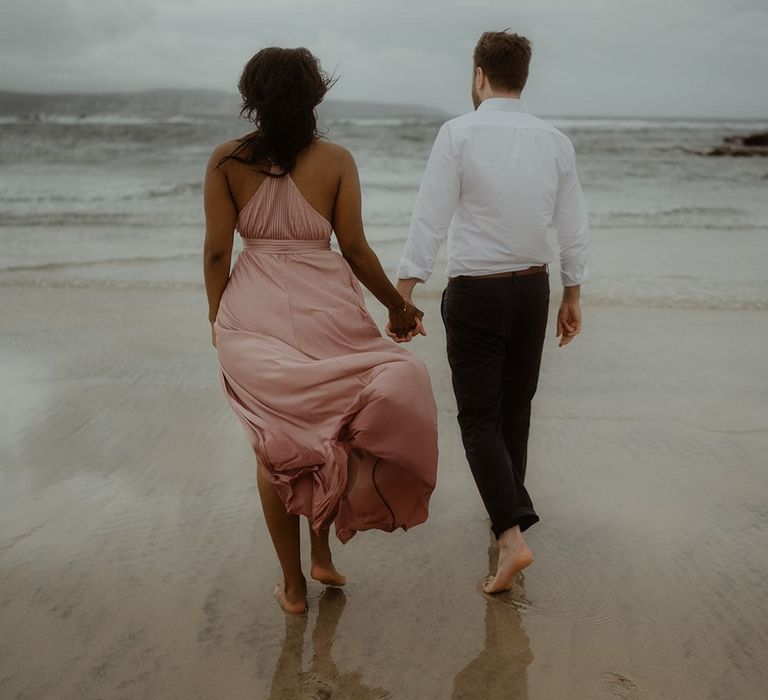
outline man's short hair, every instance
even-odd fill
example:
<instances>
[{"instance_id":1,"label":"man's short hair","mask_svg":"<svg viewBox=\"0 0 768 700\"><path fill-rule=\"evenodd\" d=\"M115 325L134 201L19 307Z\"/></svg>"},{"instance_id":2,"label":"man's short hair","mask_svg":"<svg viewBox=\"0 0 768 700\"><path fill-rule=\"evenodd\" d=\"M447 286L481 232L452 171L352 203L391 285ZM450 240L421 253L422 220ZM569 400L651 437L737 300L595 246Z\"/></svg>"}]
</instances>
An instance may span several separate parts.
<instances>
[{"instance_id":1,"label":"man's short hair","mask_svg":"<svg viewBox=\"0 0 768 700\"><path fill-rule=\"evenodd\" d=\"M482 68L493 88L511 91L521 91L526 84L531 56L531 44L528 39L520 35L505 30L500 32L486 32L482 34L474 50L473 58L475 68Z\"/></svg>"}]
</instances>

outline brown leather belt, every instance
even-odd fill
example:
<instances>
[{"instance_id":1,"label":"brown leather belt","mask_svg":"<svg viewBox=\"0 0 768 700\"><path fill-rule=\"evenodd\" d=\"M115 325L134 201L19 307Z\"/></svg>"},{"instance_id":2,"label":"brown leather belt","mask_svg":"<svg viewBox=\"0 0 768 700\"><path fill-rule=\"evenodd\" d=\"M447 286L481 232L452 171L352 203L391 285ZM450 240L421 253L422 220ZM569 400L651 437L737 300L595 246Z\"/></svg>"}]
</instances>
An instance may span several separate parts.
<instances>
[{"instance_id":1,"label":"brown leather belt","mask_svg":"<svg viewBox=\"0 0 768 700\"><path fill-rule=\"evenodd\" d=\"M531 275L532 274L547 273L547 265L539 265L516 271L509 271L484 275L459 275L458 278L467 279L485 279L511 277Z\"/></svg>"}]
</instances>

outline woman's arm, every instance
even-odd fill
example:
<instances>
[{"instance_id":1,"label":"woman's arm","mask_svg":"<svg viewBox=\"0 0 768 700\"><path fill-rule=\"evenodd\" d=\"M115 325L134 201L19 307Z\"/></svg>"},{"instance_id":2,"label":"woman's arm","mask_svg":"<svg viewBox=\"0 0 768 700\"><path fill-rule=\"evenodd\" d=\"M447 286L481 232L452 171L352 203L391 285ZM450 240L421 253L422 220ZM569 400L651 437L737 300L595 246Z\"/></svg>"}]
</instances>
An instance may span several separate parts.
<instances>
[{"instance_id":1,"label":"woman's arm","mask_svg":"<svg viewBox=\"0 0 768 700\"><path fill-rule=\"evenodd\" d=\"M204 190L204 204L206 223L205 238L203 258L204 276L209 309L209 320L212 325L216 318L221 297L229 279L234 232L237 216L236 208L232 198L223 168L216 167L220 159L230 151L229 144L223 144L213 151L206 168Z\"/></svg>"},{"instance_id":2,"label":"woman's arm","mask_svg":"<svg viewBox=\"0 0 768 700\"><path fill-rule=\"evenodd\" d=\"M404 299L388 278L381 266L379 259L369 245L365 237L361 211L361 194L358 171L352 155L345 149L340 148L341 172L333 214L333 227L343 256L359 281L389 310L391 330L398 336L406 336L416 328L423 313L408 300Z\"/></svg>"}]
</instances>

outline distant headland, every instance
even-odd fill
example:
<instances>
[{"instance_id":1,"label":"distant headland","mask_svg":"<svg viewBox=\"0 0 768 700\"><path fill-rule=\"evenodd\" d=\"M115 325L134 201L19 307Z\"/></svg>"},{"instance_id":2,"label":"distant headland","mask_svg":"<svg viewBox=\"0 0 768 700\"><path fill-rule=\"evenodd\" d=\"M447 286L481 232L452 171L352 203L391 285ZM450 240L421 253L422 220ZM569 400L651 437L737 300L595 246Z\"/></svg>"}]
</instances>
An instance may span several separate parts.
<instances>
[{"instance_id":1,"label":"distant headland","mask_svg":"<svg viewBox=\"0 0 768 700\"><path fill-rule=\"evenodd\" d=\"M214 90L155 89L131 92L97 93L29 93L0 91L0 117L16 117L34 121L52 115L77 119L101 115L120 115L141 118L167 118L177 116L204 118L237 117L242 106L238 94ZM423 105L382 103L328 99L317 108L320 119L403 118L435 119L448 116L443 111Z\"/></svg>"}]
</instances>

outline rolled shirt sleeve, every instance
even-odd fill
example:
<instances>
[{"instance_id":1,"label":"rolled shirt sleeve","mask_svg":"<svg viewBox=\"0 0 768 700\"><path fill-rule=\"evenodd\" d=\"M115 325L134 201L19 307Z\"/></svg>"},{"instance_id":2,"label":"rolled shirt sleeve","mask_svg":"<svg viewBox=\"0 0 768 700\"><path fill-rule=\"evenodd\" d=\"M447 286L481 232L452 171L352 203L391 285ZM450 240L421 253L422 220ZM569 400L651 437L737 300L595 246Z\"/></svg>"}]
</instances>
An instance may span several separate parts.
<instances>
[{"instance_id":1,"label":"rolled shirt sleeve","mask_svg":"<svg viewBox=\"0 0 768 700\"><path fill-rule=\"evenodd\" d=\"M409 234L397 270L398 279L415 278L425 282L431 274L440 246L445 239L458 201L460 189L460 175L451 137L449 123L444 123L438 132L426 166L412 215Z\"/></svg>"},{"instance_id":2,"label":"rolled shirt sleeve","mask_svg":"<svg viewBox=\"0 0 768 700\"><path fill-rule=\"evenodd\" d=\"M556 228L560 252L560 275L563 286L578 286L588 278L587 253L589 246L589 232L587 208L575 166L575 154L571 145L568 167L560 177L553 216L553 223Z\"/></svg>"}]
</instances>

